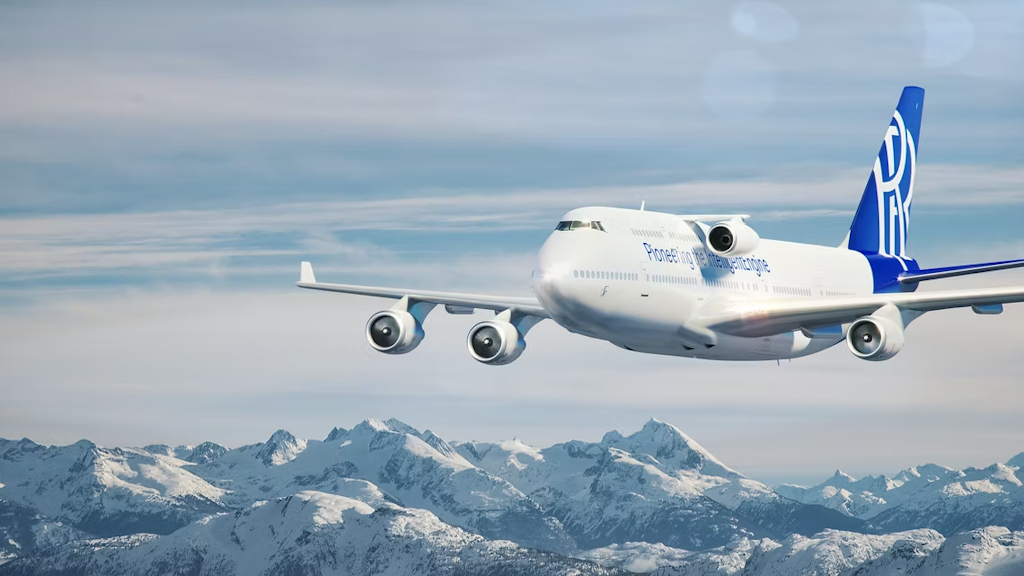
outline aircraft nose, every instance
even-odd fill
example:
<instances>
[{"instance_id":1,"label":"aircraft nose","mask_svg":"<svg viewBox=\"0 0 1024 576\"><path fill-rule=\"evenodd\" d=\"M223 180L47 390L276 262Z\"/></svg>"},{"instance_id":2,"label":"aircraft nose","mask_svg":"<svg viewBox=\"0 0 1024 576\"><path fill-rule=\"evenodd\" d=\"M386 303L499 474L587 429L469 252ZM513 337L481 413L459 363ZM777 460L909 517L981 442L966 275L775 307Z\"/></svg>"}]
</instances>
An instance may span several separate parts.
<instances>
[{"instance_id":1,"label":"aircraft nose","mask_svg":"<svg viewBox=\"0 0 1024 576\"><path fill-rule=\"evenodd\" d=\"M573 272L572 262L564 258L564 254L560 254L558 238L551 237L545 243L538 254L533 280L534 293L545 307L549 307L553 300L563 293L567 287L567 283Z\"/></svg>"}]
</instances>

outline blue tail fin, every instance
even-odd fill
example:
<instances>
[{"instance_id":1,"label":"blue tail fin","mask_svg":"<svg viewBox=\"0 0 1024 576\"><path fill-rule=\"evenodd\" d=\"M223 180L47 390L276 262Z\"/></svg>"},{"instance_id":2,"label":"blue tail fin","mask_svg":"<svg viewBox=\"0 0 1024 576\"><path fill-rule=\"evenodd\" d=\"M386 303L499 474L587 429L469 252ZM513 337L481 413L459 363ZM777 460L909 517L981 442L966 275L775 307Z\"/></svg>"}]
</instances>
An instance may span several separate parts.
<instances>
[{"instance_id":1,"label":"blue tail fin","mask_svg":"<svg viewBox=\"0 0 1024 576\"><path fill-rule=\"evenodd\" d=\"M851 227L848 248L867 254L879 254L900 259L906 258L906 246L909 233L910 216L924 97L924 89L916 87L905 87L886 133Z\"/></svg>"}]
</instances>

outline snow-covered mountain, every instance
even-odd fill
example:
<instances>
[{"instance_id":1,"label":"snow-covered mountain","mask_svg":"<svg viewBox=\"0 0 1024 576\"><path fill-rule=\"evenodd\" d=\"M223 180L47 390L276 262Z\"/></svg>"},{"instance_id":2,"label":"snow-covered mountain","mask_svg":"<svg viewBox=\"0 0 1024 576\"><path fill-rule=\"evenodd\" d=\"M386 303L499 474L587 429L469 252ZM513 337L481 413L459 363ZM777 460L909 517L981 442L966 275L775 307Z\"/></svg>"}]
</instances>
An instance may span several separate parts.
<instances>
[{"instance_id":1,"label":"snow-covered mountain","mask_svg":"<svg viewBox=\"0 0 1024 576\"><path fill-rule=\"evenodd\" d=\"M795 535L781 542L741 540L728 546L674 559L655 557L650 560L661 565L652 576L724 576L728 575L787 576L795 575L848 576L900 576L909 575L932 576L979 575L1006 576L1024 574L1024 532L1013 532L1001 527L988 527L945 538L936 531L925 529L881 535L869 535L829 530L811 538ZM601 563L614 566L614 561Z\"/></svg>"},{"instance_id":2,"label":"snow-covered mountain","mask_svg":"<svg viewBox=\"0 0 1024 576\"><path fill-rule=\"evenodd\" d=\"M221 500L227 492L211 485L185 468L185 462L164 454L152 454L138 449L102 448L86 440L65 447L45 447L26 439L19 441L0 440L0 499L27 508L56 521L61 521L98 536L113 536L144 532L167 534L208 514L226 510Z\"/></svg>"},{"instance_id":3,"label":"snow-covered mountain","mask_svg":"<svg viewBox=\"0 0 1024 576\"><path fill-rule=\"evenodd\" d=\"M815 504L807 505L781 497L765 485L749 479L720 462L713 455L674 426L652 419L639 431L627 437L611 431L598 443L573 441L541 450L517 440L495 444L472 442L458 444L456 450L470 462L510 482L558 518L580 546L592 547L633 540L661 543L683 549L704 549L722 545L739 537L783 537L793 533L813 534L827 528L866 529L866 524Z\"/></svg>"},{"instance_id":4,"label":"snow-covered mountain","mask_svg":"<svg viewBox=\"0 0 1024 576\"><path fill-rule=\"evenodd\" d=\"M1024 453L1003 464L960 471L934 465L916 466L893 476L854 478L839 472L819 486L771 488L732 469L674 426L653 419L630 436L611 431L598 442L572 441L541 449L520 441L450 443L429 431L422 432L398 420L370 420L348 429L334 428L324 441L301 439L282 429L263 442L230 450L209 441L194 447L154 444L139 448L103 448L86 441L63 447L45 447L26 440L0 440L0 575L77 574L619 574L656 571L659 575L724 575L821 574L863 576L899 574L1024 573L1024 519L1024 495L1019 478Z\"/></svg>"},{"instance_id":5,"label":"snow-covered mountain","mask_svg":"<svg viewBox=\"0 0 1024 576\"><path fill-rule=\"evenodd\" d=\"M576 546L556 519L507 481L469 463L444 441L429 433L422 433L399 421L366 420L348 431L334 431L326 441L298 440L285 431L277 431L268 442L232 450L215 460L191 468L195 474L230 494L225 500L237 508L261 499L284 497L305 489L348 495L354 484L369 483L380 490L380 498L409 507L429 510L444 521L490 538L508 539L529 547L558 552L571 552ZM380 502L373 500L365 503L375 506Z\"/></svg>"},{"instance_id":6,"label":"snow-covered mountain","mask_svg":"<svg viewBox=\"0 0 1024 576\"><path fill-rule=\"evenodd\" d=\"M0 567L0 571L12 574L70 573L85 576L132 576L142 574L205 574L223 576L327 574L369 574L413 576L486 574L591 575L615 574L619 571L554 554L529 550L507 541L492 541L444 523L428 511L400 507L386 502L375 508L359 500L315 491L303 491L285 498L257 502L242 511L210 517L164 537L142 535L79 542L44 555Z\"/></svg>"},{"instance_id":7,"label":"snow-covered mountain","mask_svg":"<svg viewBox=\"0 0 1024 576\"><path fill-rule=\"evenodd\" d=\"M775 487L776 492L788 498L809 504L819 504L839 511L850 516L868 520L871 524L885 531L931 528L947 535L997 524L1015 530L1024 530L1024 487L1020 478L1024 455L1018 455L1005 464L994 464L988 467L957 470L933 464L909 468L890 478L885 476L868 476L858 480L839 471L823 483L810 488L788 485Z\"/></svg>"}]
</instances>

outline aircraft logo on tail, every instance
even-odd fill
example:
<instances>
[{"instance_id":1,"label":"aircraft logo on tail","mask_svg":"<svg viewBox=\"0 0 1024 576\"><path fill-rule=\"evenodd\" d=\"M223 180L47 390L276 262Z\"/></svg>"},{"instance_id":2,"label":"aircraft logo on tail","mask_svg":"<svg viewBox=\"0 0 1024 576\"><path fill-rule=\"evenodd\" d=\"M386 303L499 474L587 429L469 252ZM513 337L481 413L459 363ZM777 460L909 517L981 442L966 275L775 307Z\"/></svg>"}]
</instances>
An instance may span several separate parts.
<instances>
[{"instance_id":1,"label":"aircraft logo on tail","mask_svg":"<svg viewBox=\"0 0 1024 576\"><path fill-rule=\"evenodd\" d=\"M879 238L878 245L878 253L890 256L905 257L906 241L909 231L909 216L912 199L916 158L916 150L913 135L909 133L901 115L897 109L888 129L873 170L873 174L877 201Z\"/></svg>"},{"instance_id":2,"label":"aircraft logo on tail","mask_svg":"<svg viewBox=\"0 0 1024 576\"><path fill-rule=\"evenodd\" d=\"M850 232L849 248L868 255L876 254L897 259L906 271L906 251L909 234L910 216L924 95L924 89L908 86L904 91L885 134Z\"/></svg>"}]
</instances>

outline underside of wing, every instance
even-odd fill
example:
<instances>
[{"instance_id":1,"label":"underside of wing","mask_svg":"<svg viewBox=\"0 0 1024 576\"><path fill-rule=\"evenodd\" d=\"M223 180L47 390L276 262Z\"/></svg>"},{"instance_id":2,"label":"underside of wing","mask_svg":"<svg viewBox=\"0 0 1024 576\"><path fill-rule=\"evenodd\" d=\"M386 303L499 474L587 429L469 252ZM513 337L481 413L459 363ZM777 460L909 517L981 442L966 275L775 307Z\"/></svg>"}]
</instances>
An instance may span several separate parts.
<instances>
[{"instance_id":1,"label":"underside of wing","mask_svg":"<svg viewBox=\"0 0 1024 576\"><path fill-rule=\"evenodd\" d=\"M980 310L995 305L1024 302L1024 286L1006 288L908 293L877 294L860 297L825 297L809 299L778 299L737 302L721 305L705 314L701 324L712 330L729 335L748 337L761 337L852 322L858 318L872 314L882 307L891 304L904 311L924 312L963 307L974 307Z\"/></svg>"},{"instance_id":2,"label":"underside of wing","mask_svg":"<svg viewBox=\"0 0 1024 576\"><path fill-rule=\"evenodd\" d=\"M407 298L411 301L443 305L449 307L451 312L467 309L477 309L492 310L498 312L510 310L518 314L540 318L550 318L536 298L530 297L511 297L410 289L326 283L317 282L309 262L302 262L300 281L296 285L301 288L392 299Z\"/></svg>"}]
</instances>

